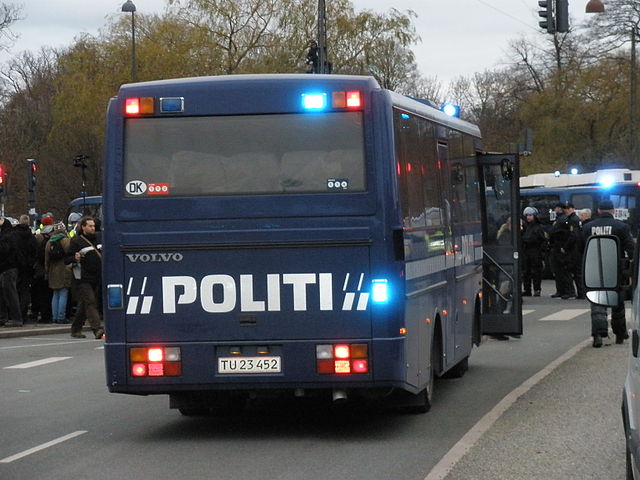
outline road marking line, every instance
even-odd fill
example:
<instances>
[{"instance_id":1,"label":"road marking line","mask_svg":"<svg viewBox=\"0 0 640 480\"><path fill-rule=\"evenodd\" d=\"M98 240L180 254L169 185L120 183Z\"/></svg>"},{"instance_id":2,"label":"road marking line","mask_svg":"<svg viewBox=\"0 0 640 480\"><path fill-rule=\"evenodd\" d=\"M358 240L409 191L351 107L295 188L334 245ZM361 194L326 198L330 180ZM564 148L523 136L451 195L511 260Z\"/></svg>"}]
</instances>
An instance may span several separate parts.
<instances>
[{"instance_id":1,"label":"road marking line","mask_svg":"<svg viewBox=\"0 0 640 480\"><path fill-rule=\"evenodd\" d=\"M523 316L534 312L537 310L531 309L529 310L522 310L522 314Z\"/></svg>"},{"instance_id":2,"label":"road marking line","mask_svg":"<svg viewBox=\"0 0 640 480\"><path fill-rule=\"evenodd\" d=\"M50 447L76 437L85 433L88 431L80 430L58 438L40 445L0 460L0 463L9 463L27 456Z\"/></svg>"},{"instance_id":3,"label":"road marking line","mask_svg":"<svg viewBox=\"0 0 640 480\"><path fill-rule=\"evenodd\" d=\"M478 441L505 412L522 396L563 363L571 358L593 341L590 337L576 345L518 386L506 396L490 411L481 418L441 459L423 480L443 480L458 462Z\"/></svg>"},{"instance_id":4,"label":"road marking line","mask_svg":"<svg viewBox=\"0 0 640 480\"><path fill-rule=\"evenodd\" d=\"M540 321L567 321L590 311L590 309L563 309L540 319Z\"/></svg>"},{"instance_id":5,"label":"road marking line","mask_svg":"<svg viewBox=\"0 0 640 480\"><path fill-rule=\"evenodd\" d=\"M25 369L57 362L69 359L74 357L50 357L43 359L25 363L15 365L6 367L3 369Z\"/></svg>"}]
</instances>

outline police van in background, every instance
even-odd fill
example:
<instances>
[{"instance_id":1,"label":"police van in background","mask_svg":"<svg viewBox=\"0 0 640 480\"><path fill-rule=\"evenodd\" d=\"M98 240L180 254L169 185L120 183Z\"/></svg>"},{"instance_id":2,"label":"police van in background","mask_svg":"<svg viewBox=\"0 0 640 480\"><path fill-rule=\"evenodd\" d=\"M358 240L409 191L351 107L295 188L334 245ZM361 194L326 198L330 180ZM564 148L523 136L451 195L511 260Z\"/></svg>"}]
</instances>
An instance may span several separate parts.
<instances>
[{"instance_id":1,"label":"police van in background","mask_svg":"<svg viewBox=\"0 0 640 480\"><path fill-rule=\"evenodd\" d=\"M102 219L102 195L94 196L79 197L72 200L69 204L65 217L67 221L72 213L76 213L81 216L90 216L94 218L98 227L101 223Z\"/></svg>"}]
</instances>

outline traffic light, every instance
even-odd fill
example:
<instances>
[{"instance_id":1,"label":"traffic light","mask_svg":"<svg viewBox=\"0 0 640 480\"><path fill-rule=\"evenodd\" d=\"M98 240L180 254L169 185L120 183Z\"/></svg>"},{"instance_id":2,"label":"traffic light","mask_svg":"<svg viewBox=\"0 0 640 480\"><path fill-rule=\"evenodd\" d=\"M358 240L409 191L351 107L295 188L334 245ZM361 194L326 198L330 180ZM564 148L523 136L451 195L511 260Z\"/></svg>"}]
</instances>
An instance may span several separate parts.
<instances>
[{"instance_id":1,"label":"traffic light","mask_svg":"<svg viewBox=\"0 0 640 480\"><path fill-rule=\"evenodd\" d=\"M568 4L568 0L556 0L555 24L556 28L555 27L556 32L565 33L569 31L569 21Z\"/></svg>"},{"instance_id":2,"label":"traffic light","mask_svg":"<svg viewBox=\"0 0 640 480\"><path fill-rule=\"evenodd\" d=\"M4 166L0 164L0 196L5 195L5 177Z\"/></svg>"},{"instance_id":3,"label":"traffic light","mask_svg":"<svg viewBox=\"0 0 640 480\"><path fill-rule=\"evenodd\" d=\"M539 16L545 19L539 22L539 26L546 31L551 34L555 33L554 1L555 0L539 0L538 5L543 9L538 11Z\"/></svg>"},{"instance_id":4,"label":"traffic light","mask_svg":"<svg viewBox=\"0 0 640 480\"><path fill-rule=\"evenodd\" d=\"M35 159L26 159L29 164L29 169L27 173L28 175L27 179L28 181L28 192L35 192L36 184L36 175L38 167Z\"/></svg>"}]
</instances>

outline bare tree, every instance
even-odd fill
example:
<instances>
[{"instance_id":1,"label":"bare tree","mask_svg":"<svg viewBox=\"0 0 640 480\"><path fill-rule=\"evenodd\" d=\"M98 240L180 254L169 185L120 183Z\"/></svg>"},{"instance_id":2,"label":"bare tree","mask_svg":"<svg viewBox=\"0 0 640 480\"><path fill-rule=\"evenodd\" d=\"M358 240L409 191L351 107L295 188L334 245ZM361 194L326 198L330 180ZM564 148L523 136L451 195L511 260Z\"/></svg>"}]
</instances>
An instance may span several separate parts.
<instances>
[{"instance_id":1,"label":"bare tree","mask_svg":"<svg viewBox=\"0 0 640 480\"><path fill-rule=\"evenodd\" d=\"M20 5L4 2L0 2L0 50L7 50L12 45L16 38L10 28L13 23L21 19L20 15L21 9Z\"/></svg>"}]
</instances>

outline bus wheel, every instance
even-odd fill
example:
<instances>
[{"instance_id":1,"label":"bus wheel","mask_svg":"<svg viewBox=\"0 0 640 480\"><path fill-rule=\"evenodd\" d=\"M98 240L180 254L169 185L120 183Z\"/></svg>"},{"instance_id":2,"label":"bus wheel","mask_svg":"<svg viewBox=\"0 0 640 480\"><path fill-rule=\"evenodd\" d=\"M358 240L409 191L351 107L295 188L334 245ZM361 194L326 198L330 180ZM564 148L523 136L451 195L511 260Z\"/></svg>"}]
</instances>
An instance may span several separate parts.
<instances>
[{"instance_id":1,"label":"bus wheel","mask_svg":"<svg viewBox=\"0 0 640 480\"><path fill-rule=\"evenodd\" d=\"M437 365L439 349L436 346L435 341L432 341L431 354L431 362L429 376L426 387L420 392L412 396L411 402L404 409L409 413L423 414L428 412L431 408L433 399L434 381L436 374L435 366Z\"/></svg>"}]
</instances>

